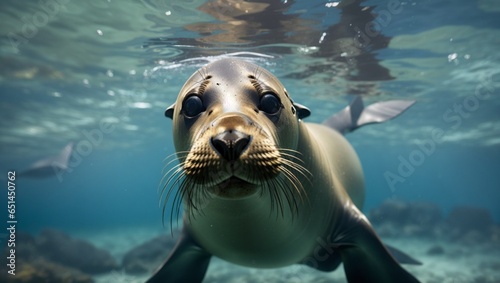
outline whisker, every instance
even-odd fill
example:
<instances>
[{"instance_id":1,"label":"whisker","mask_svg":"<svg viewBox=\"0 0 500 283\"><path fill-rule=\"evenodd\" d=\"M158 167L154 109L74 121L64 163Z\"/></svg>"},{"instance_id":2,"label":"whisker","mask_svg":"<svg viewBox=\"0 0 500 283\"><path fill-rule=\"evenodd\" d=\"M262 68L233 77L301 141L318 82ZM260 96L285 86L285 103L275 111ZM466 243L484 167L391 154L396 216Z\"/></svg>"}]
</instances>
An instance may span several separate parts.
<instances>
[{"instance_id":1,"label":"whisker","mask_svg":"<svg viewBox=\"0 0 500 283\"><path fill-rule=\"evenodd\" d=\"M183 155L187 156L188 153L189 155L189 151L177 151L179 152L175 152L171 154L170 154L163 159L162 162L165 162L171 158L179 159L177 157L182 154Z\"/></svg>"},{"instance_id":2,"label":"whisker","mask_svg":"<svg viewBox=\"0 0 500 283\"><path fill-rule=\"evenodd\" d=\"M177 221L178 221L180 213L181 205L182 205L186 195L188 189L192 182L185 178L183 178L175 196L174 197L174 205L172 206L171 213L171 219L174 214L175 209L175 213ZM189 205L186 206L189 208Z\"/></svg>"},{"instance_id":3,"label":"whisker","mask_svg":"<svg viewBox=\"0 0 500 283\"><path fill-rule=\"evenodd\" d=\"M279 206L280 198L275 188L274 183L272 179L266 179L266 183L269 191L272 202L272 208L270 212L271 213L276 210L276 219L278 219L279 213Z\"/></svg>"},{"instance_id":4,"label":"whisker","mask_svg":"<svg viewBox=\"0 0 500 283\"><path fill-rule=\"evenodd\" d=\"M306 167L301 153L295 149L280 148L278 158L270 161L270 167L260 167L267 169L258 170L258 168L251 170L246 170L246 179L252 183L261 185L260 197L269 197L270 208L269 215L275 214L277 219L291 217L292 222L297 219L302 203L309 201L303 182L311 182L313 175ZM160 195L160 205L162 205L162 222L165 223L165 214L169 201L173 201L170 208L170 228L172 229L175 216L178 225L182 207L184 207L184 219L191 220L204 214L204 210L213 196L206 190L207 187L214 186L219 182L220 175L215 170L218 166L206 168L194 178L188 177L185 170L185 160L190 152L184 151L169 155L164 160L166 164L161 172L167 171L161 178L160 185L163 184L163 188L157 187ZM259 75L260 70L256 70L256 75ZM175 161L179 163L172 166Z\"/></svg>"},{"instance_id":5,"label":"whisker","mask_svg":"<svg viewBox=\"0 0 500 283\"><path fill-rule=\"evenodd\" d=\"M303 163L303 160L299 157L293 154L286 152L281 152L280 150L280 155L286 157L286 158L290 158L290 161L301 163Z\"/></svg>"},{"instance_id":6,"label":"whisker","mask_svg":"<svg viewBox=\"0 0 500 283\"><path fill-rule=\"evenodd\" d=\"M303 154L299 151L294 149L286 148L281 148L277 149L281 152L284 151L294 153L300 155L301 155Z\"/></svg>"},{"instance_id":7,"label":"whisker","mask_svg":"<svg viewBox=\"0 0 500 283\"><path fill-rule=\"evenodd\" d=\"M309 183L313 182L311 180L311 179L313 176L311 172L308 169L301 165L291 160L285 159L283 157L281 161L284 166L286 166L291 169L289 170L294 170L305 178L306 178Z\"/></svg>"},{"instance_id":8,"label":"whisker","mask_svg":"<svg viewBox=\"0 0 500 283\"><path fill-rule=\"evenodd\" d=\"M182 168L178 168L176 172L170 176L161 193L160 198L162 198L167 188L169 188L167 194L165 198L165 200L168 200L172 192L175 188L175 184L176 184L183 178L185 174L182 170ZM169 185L171 181L175 181L170 186Z\"/></svg>"},{"instance_id":9,"label":"whisker","mask_svg":"<svg viewBox=\"0 0 500 283\"><path fill-rule=\"evenodd\" d=\"M289 190L287 185L284 181L283 183L283 179L278 177L278 178L275 179L275 184L276 182L277 186L284 196L287 204L288 206L289 211L293 212L292 211L291 203L292 203L290 198L293 198L294 200L293 194L291 197L289 194ZM282 211L282 216L284 219L284 208Z\"/></svg>"},{"instance_id":10,"label":"whisker","mask_svg":"<svg viewBox=\"0 0 500 283\"><path fill-rule=\"evenodd\" d=\"M183 189L184 184L186 181L185 174L182 168L178 168L178 170L170 177L168 182L165 186L165 189L170 181L174 181L169 187L167 195L165 198L165 200L162 211L162 222L164 222L165 209L171 194L174 190L175 192L170 214L170 225L172 229L172 224L174 211L177 206L177 222L179 217L179 212L182 201L182 198L178 198L184 194ZM176 191L175 187L179 182L179 180L181 182L178 189ZM162 194L163 196L163 191Z\"/></svg>"},{"instance_id":11,"label":"whisker","mask_svg":"<svg viewBox=\"0 0 500 283\"><path fill-rule=\"evenodd\" d=\"M162 180L167 176L169 176L160 194L160 197L162 197L165 190L168 186L171 181L175 178L175 176L183 171L183 167L182 164L178 164L178 165L167 172L162 179ZM174 170L176 170L171 174L169 173ZM170 176L168 175L170 174Z\"/></svg>"},{"instance_id":12,"label":"whisker","mask_svg":"<svg viewBox=\"0 0 500 283\"><path fill-rule=\"evenodd\" d=\"M297 167L291 167L290 169L286 168L287 164L285 163L282 169L286 178L288 179L293 186L293 187L298 194L301 200L301 202L304 202L304 196L306 201L310 204L310 200L309 200L307 192L305 190L304 186L298 177L294 174L293 175L292 169L294 169L306 178L307 182L311 183L312 184L311 180L309 179L309 175L312 177L308 170L304 168L309 174L308 176L307 174L295 169Z\"/></svg>"},{"instance_id":13,"label":"whisker","mask_svg":"<svg viewBox=\"0 0 500 283\"><path fill-rule=\"evenodd\" d=\"M299 205L296 197L294 197L298 194L301 204L304 200L304 199L303 195L304 191L302 184L299 182L294 180L295 176L290 176L291 172L285 170L283 175L288 181L288 182L292 185L293 189L288 189L286 193L290 194L292 201L293 199L294 210L291 209L292 213L292 219L294 215L294 214L298 214L299 209Z\"/></svg>"},{"instance_id":14,"label":"whisker","mask_svg":"<svg viewBox=\"0 0 500 283\"><path fill-rule=\"evenodd\" d=\"M171 164L172 163L176 161L178 161L183 158L187 157L188 154L178 154L180 155L174 154L176 155L173 155L167 159L166 159L162 162L166 162L165 166L164 167L164 168ZM169 161L168 161L169 159L173 159Z\"/></svg>"},{"instance_id":15,"label":"whisker","mask_svg":"<svg viewBox=\"0 0 500 283\"><path fill-rule=\"evenodd\" d=\"M283 218L285 214L284 209L285 201L291 214L292 220L298 215L300 203L304 202L305 198L309 202L307 195L301 180L302 178L311 183L312 173L302 165L304 162L300 157L302 154L296 150L283 148L279 150L280 152L280 163L279 170L283 175L278 176L271 181L266 180L266 183L271 196L271 210L278 208L277 215L281 214Z\"/></svg>"},{"instance_id":16,"label":"whisker","mask_svg":"<svg viewBox=\"0 0 500 283\"><path fill-rule=\"evenodd\" d=\"M180 161L180 160L185 158L186 156L187 158L187 154L182 154L184 155L176 156L178 155L174 155L171 157L168 158L173 158L173 159L167 162L168 163L164 165L162 169L162 174L163 172L168 166L177 161L181 162ZM163 161L166 162L166 160Z\"/></svg>"},{"instance_id":17,"label":"whisker","mask_svg":"<svg viewBox=\"0 0 500 283\"><path fill-rule=\"evenodd\" d=\"M297 186L297 184L300 184L300 187L302 187L302 185L300 181L290 170L285 167L282 167L282 171L286 177L290 182L293 186L296 192L302 197L303 189L304 188L300 189Z\"/></svg>"},{"instance_id":18,"label":"whisker","mask_svg":"<svg viewBox=\"0 0 500 283\"><path fill-rule=\"evenodd\" d=\"M171 185L168 191L167 196L164 200L162 208L162 222L164 225L165 210L169 199L171 194L174 190L174 185ZM176 201L178 193L179 195L179 190L176 190L174 200L172 205L172 209L170 215L170 227L172 234L173 232L172 226L173 218L173 206L174 208ZM173 183L177 183L180 179L182 179L184 176L183 172L179 172L174 174L175 178L175 182ZM162 200L160 197L160 202L162 202ZM163 196L163 191L162 194Z\"/></svg>"},{"instance_id":19,"label":"whisker","mask_svg":"<svg viewBox=\"0 0 500 283\"><path fill-rule=\"evenodd\" d=\"M275 201L274 194L273 194L271 186L269 184L270 180L266 179L264 185L263 183L263 188L261 191L260 197L262 197L264 193L264 189L268 194L269 192L270 204L269 216L270 218L273 211L274 211Z\"/></svg>"}]
</instances>

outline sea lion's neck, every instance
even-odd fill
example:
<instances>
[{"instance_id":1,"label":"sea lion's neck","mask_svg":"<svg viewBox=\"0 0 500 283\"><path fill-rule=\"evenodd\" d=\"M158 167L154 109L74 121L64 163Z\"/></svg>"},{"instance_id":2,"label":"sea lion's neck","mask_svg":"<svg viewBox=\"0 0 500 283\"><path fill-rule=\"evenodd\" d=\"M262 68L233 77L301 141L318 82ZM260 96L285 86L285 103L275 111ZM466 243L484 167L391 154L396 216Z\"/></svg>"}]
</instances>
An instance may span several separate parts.
<instances>
[{"instance_id":1,"label":"sea lion's neck","mask_svg":"<svg viewBox=\"0 0 500 283\"><path fill-rule=\"evenodd\" d=\"M320 214L325 216L316 220L321 221L317 224L326 231L331 231L330 227L337 225L337 223L332 223L329 219L341 219L345 211L344 207L352 202L348 195L341 186L341 182L331 177L332 172L336 172L336 167L331 164L331 156L328 156L329 152L325 144L333 143L334 139L326 138L319 133L316 128L310 126L317 126L306 123L299 123L299 129L300 133L299 138L298 149L303 155L305 166L313 175L311 187L315 192L309 194L311 206L315 208L321 207L321 209L316 209L311 212L314 216ZM320 223L326 218L328 222Z\"/></svg>"},{"instance_id":2,"label":"sea lion's neck","mask_svg":"<svg viewBox=\"0 0 500 283\"><path fill-rule=\"evenodd\" d=\"M294 215L286 206L282 210L273 203L269 191L265 191L261 194L257 194L240 200L234 200L215 198L208 202L207 206L191 217L185 216L184 222L189 232L198 243L211 253L223 259L242 265L256 267L280 267L295 263L302 259L316 245L314 235L318 234L315 218L311 217L307 207L301 205L298 209L299 213ZM290 246L297 248L290 250Z\"/></svg>"}]
</instances>

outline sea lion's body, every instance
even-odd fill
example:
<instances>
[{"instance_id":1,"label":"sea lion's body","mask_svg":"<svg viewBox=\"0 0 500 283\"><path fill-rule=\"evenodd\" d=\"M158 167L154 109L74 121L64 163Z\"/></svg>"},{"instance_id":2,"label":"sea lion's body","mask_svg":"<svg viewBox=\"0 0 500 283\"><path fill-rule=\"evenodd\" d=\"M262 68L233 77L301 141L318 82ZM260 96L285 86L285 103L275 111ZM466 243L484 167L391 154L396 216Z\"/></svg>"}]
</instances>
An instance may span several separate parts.
<instances>
[{"instance_id":1,"label":"sea lion's body","mask_svg":"<svg viewBox=\"0 0 500 283\"><path fill-rule=\"evenodd\" d=\"M211 254L234 263L247 266L265 268L281 267L299 262L312 255L314 248L318 245L317 238L328 238L331 226L342 215L345 202L350 202L348 192L358 205L362 204L364 196L364 187L361 166L353 149L341 135L331 129L321 125L301 123L297 150L304 156L305 168L314 173L314 177L308 180L301 176L301 183L306 184L307 200L299 204L299 214L295 216L289 211L281 218L269 213L270 199L256 194L242 200L229 201L222 199L212 199L205 208L185 223L193 238Z\"/></svg>"},{"instance_id":2,"label":"sea lion's body","mask_svg":"<svg viewBox=\"0 0 500 283\"><path fill-rule=\"evenodd\" d=\"M419 282L398 264L389 251L381 242L360 210L364 200L364 181L361 166L356 153L341 133L368 123L385 121L396 115L382 115L387 105L394 111L394 103L356 109L355 105L325 125L305 123L301 119L309 115L308 109L292 101L280 81L270 73L250 63L234 59L224 59L205 66L192 76L183 87L175 104L166 110L166 115L174 120L174 142L180 163L168 179L166 187L170 186L167 197L173 194L175 184L181 185L173 200L184 199L184 229L178 244L164 265L148 282L201 282L212 255L239 265L262 268L274 268L299 263L324 271L335 270L342 261L349 282ZM397 102L396 116L409 106L406 102Z\"/></svg>"}]
</instances>

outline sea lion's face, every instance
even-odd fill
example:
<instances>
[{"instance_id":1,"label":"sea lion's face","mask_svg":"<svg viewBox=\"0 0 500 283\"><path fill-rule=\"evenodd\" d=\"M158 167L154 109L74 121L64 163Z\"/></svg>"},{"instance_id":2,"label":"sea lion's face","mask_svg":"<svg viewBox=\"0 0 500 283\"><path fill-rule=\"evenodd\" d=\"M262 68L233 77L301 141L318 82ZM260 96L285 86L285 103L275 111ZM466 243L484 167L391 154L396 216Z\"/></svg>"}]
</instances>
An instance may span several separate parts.
<instances>
[{"instance_id":1,"label":"sea lion's face","mask_svg":"<svg viewBox=\"0 0 500 283\"><path fill-rule=\"evenodd\" d=\"M287 181L294 180L293 174L287 173L301 168L297 163L296 151L298 140L298 119L295 107L279 80L267 71L251 63L233 59L223 59L203 67L190 77L181 90L175 104L166 111L166 116L173 118L174 142L180 164L177 177L172 178L176 182L183 177L180 191L192 201L199 196L209 194L216 197L238 199L253 195L272 183L281 173Z\"/></svg>"}]
</instances>

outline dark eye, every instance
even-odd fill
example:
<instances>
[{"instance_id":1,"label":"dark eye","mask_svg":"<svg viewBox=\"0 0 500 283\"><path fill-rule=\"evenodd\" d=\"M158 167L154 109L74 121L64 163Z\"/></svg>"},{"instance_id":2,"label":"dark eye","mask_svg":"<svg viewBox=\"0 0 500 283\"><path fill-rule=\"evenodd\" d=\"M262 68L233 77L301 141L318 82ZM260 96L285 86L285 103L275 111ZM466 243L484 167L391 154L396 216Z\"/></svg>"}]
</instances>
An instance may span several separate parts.
<instances>
[{"instance_id":1,"label":"dark eye","mask_svg":"<svg viewBox=\"0 0 500 283\"><path fill-rule=\"evenodd\" d=\"M198 115L205 110L203 103L200 97L195 95L190 95L184 99L182 106L182 110L185 116L189 117L190 118L194 117Z\"/></svg>"},{"instance_id":2,"label":"dark eye","mask_svg":"<svg viewBox=\"0 0 500 283\"><path fill-rule=\"evenodd\" d=\"M260 102L259 108L260 110L265 112L268 114L275 114L280 110L282 105L280 101L276 95L272 93L266 93L261 97Z\"/></svg>"}]
</instances>

